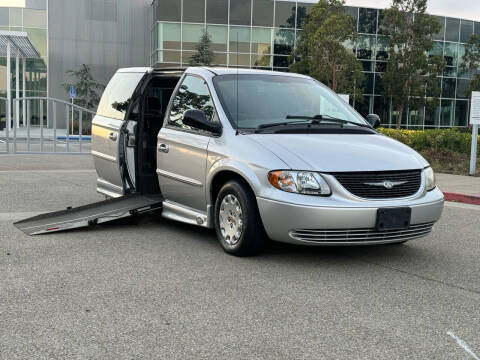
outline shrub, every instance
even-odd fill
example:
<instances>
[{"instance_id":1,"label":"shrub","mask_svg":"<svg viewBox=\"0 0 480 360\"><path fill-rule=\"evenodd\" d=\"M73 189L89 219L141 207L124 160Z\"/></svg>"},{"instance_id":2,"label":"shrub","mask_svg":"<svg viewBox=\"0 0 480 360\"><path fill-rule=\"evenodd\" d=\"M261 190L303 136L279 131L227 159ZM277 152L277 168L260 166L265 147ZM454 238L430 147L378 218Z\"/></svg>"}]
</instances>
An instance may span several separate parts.
<instances>
[{"instance_id":1,"label":"shrub","mask_svg":"<svg viewBox=\"0 0 480 360\"><path fill-rule=\"evenodd\" d=\"M382 133L411 147L417 151L421 152L432 149L439 150L448 150L462 154L470 154L471 148L471 133L459 130L454 128L450 129L438 129L416 130L381 128L377 129ZM480 144L480 136L479 138L479 146Z\"/></svg>"}]
</instances>

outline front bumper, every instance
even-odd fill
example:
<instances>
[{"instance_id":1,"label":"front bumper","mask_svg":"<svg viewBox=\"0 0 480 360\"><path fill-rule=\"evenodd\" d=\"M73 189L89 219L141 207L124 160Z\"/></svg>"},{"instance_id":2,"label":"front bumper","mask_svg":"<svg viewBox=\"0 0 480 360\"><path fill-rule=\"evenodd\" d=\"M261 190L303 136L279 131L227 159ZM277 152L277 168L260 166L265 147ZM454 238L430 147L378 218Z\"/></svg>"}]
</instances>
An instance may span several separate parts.
<instances>
[{"instance_id":1,"label":"front bumper","mask_svg":"<svg viewBox=\"0 0 480 360\"><path fill-rule=\"evenodd\" d=\"M334 199L326 198L318 198L318 206L307 204L288 202L276 199L257 197L260 214L267 234L273 240L290 243L313 245L364 245L394 243L421 237L427 235L431 232L433 225L441 216L444 204L443 193L437 188L416 199L410 199L390 201L350 202L338 202ZM412 208L410 229L380 232L375 230L377 209L387 207L405 207L405 205ZM306 196L298 195L297 199L301 201Z\"/></svg>"}]
</instances>

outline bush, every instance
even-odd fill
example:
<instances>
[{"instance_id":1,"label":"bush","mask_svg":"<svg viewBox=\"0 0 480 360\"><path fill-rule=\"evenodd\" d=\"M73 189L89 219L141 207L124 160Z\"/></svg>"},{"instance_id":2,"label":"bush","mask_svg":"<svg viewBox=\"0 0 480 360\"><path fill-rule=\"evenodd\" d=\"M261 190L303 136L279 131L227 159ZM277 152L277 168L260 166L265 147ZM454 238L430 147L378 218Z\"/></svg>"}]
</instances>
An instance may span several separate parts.
<instances>
[{"instance_id":1,"label":"bush","mask_svg":"<svg viewBox=\"0 0 480 360\"><path fill-rule=\"evenodd\" d=\"M462 154L470 154L471 148L471 132L462 131L454 128L450 129L441 129L411 130L401 129L379 128L378 130L382 133L411 147L417 151L421 152L432 149L439 150L450 150L450 151Z\"/></svg>"}]
</instances>

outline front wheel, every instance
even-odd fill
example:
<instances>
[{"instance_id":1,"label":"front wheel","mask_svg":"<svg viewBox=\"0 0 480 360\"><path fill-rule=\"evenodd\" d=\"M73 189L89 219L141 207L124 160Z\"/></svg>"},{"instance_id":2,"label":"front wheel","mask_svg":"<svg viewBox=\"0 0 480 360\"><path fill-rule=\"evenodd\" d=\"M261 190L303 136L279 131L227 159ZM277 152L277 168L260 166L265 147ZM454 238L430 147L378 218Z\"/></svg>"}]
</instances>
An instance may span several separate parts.
<instances>
[{"instance_id":1,"label":"front wheel","mask_svg":"<svg viewBox=\"0 0 480 360\"><path fill-rule=\"evenodd\" d=\"M226 183L221 189L217 197L215 207L215 225L217 236L222 247L228 253L237 256L243 256L254 255L258 253L263 249L265 241L265 232L260 217L255 197L247 185L240 181L233 180Z\"/></svg>"}]
</instances>

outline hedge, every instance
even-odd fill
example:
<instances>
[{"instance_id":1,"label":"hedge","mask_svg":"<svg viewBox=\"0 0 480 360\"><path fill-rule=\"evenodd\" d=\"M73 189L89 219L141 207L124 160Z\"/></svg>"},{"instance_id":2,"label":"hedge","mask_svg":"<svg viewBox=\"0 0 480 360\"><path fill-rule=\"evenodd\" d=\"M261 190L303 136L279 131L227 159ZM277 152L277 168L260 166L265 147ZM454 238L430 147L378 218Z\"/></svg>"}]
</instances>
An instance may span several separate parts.
<instances>
[{"instance_id":1,"label":"hedge","mask_svg":"<svg viewBox=\"0 0 480 360\"><path fill-rule=\"evenodd\" d=\"M383 128L379 128L378 131L407 145L420 152L430 149L443 150L448 150L463 154L470 154L471 148L471 141L472 137L471 132L468 132L453 128L451 129L438 129L414 130ZM479 149L480 147L480 135L479 137Z\"/></svg>"}]
</instances>

